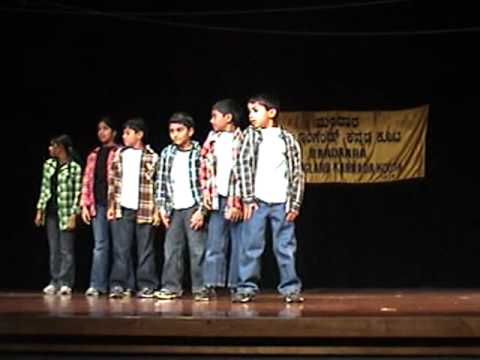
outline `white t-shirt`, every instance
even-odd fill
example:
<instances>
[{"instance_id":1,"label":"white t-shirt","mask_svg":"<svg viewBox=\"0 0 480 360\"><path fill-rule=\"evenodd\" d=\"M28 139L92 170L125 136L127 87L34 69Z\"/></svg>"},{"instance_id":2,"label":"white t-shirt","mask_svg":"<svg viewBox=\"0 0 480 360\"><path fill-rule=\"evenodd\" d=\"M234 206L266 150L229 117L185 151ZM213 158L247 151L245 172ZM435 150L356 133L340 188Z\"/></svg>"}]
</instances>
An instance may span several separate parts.
<instances>
[{"instance_id":1,"label":"white t-shirt","mask_svg":"<svg viewBox=\"0 0 480 360\"><path fill-rule=\"evenodd\" d=\"M262 141L259 146L257 166L255 178L255 197L263 201L270 203L281 203L286 202L288 185L287 173L288 169L286 158L286 146L285 142L280 136L281 132L280 128L271 128L261 129L262 137Z\"/></svg>"},{"instance_id":2,"label":"white t-shirt","mask_svg":"<svg viewBox=\"0 0 480 360\"><path fill-rule=\"evenodd\" d=\"M177 150L176 154L173 160L171 172L171 177L173 192L173 208L177 210L189 208L196 204L192 194L192 190L190 185L189 166L189 158L192 151L187 151Z\"/></svg>"},{"instance_id":3,"label":"white t-shirt","mask_svg":"<svg viewBox=\"0 0 480 360\"><path fill-rule=\"evenodd\" d=\"M218 193L223 196L228 196L228 190L229 180L233 166L233 156L232 152L233 146L233 140L234 134L231 132L221 132L217 134L215 143L214 152L217 160L216 175L216 181Z\"/></svg>"},{"instance_id":4,"label":"white t-shirt","mask_svg":"<svg viewBox=\"0 0 480 360\"><path fill-rule=\"evenodd\" d=\"M136 149L130 148L122 152L122 185L120 201L121 206L129 209L138 210L139 201L140 168L143 149Z\"/></svg>"}]
</instances>

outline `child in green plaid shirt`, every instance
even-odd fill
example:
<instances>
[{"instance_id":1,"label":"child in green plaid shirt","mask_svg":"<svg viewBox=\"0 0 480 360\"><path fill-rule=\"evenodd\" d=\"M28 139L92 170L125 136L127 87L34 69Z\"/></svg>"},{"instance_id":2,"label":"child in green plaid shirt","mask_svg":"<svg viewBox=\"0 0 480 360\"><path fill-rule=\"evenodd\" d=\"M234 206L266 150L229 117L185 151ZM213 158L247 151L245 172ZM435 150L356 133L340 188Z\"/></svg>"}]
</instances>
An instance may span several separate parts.
<instances>
[{"instance_id":1,"label":"child in green plaid shirt","mask_svg":"<svg viewBox=\"0 0 480 360\"><path fill-rule=\"evenodd\" d=\"M75 274L74 245L76 218L80 211L79 203L81 190L81 165L74 159L76 153L73 149L71 138L64 134L51 139L49 150L50 158L44 162L40 195L37 205L37 213L34 221L37 226L46 225L50 254L50 283L42 290L46 294L53 295L57 293L61 295L70 295L73 287Z\"/></svg>"}]
</instances>

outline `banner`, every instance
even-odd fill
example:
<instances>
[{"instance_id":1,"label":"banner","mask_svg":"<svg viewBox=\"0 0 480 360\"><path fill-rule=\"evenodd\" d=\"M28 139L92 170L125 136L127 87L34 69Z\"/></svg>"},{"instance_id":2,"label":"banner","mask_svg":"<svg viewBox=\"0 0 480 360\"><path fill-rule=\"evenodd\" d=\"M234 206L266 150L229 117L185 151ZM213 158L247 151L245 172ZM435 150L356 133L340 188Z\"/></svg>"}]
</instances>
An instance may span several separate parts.
<instances>
[{"instance_id":1,"label":"banner","mask_svg":"<svg viewBox=\"0 0 480 360\"><path fill-rule=\"evenodd\" d=\"M386 182L425 177L425 154L428 111L428 104L417 108L393 111L335 111L313 112L280 112L279 122L282 127L294 134L302 147L303 163L307 183L367 183Z\"/></svg>"}]
</instances>

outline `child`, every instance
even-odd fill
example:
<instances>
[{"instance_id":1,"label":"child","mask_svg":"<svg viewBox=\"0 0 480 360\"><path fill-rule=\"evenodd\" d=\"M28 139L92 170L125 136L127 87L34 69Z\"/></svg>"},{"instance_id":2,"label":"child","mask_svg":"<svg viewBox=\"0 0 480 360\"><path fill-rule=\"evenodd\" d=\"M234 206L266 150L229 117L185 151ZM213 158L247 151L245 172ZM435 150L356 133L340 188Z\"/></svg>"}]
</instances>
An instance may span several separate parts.
<instances>
[{"instance_id":1,"label":"child","mask_svg":"<svg viewBox=\"0 0 480 360\"><path fill-rule=\"evenodd\" d=\"M233 171L234 165L237 163L242 141L242 132L240 128L240 110L233 100L225 99L213 104L210 121L213 129L210 133L202 148L202 152L200 177L205 207L210 210L210 214L204 264L205 300L209 300L215 297L215 287L225 287L227 272L227 256L230 242L230 256L228 286L232 292L236 289L238 281L238 247L240 243L242 210L240 188L240 182Z\"/></svg>"},{"instance_id":2,"label":"child","mask_svg":"<svg viewBox=\"0 0 480 360\"><path fill-rule=\"evenodd\" d=\"M82 217L83 221L87 224L92 223L94 241L93 258L91 272L90 285L85 294L87 296L97 296L104 294L108 291L108 281L110 250L110 240L111 234L110 223L107 219L106 215L107 211L107 191L109 180L109 173L115 152L118 147L114 141L116 134L112 120L108 117L102 117L97 125L97 137L100 142L100 146L96 148L88 155L83 178L81 199Z\"/></svg>"},{"instance_id":3,"label":"child","mask_svg":"<svg viewBox=\"0 0 480 360\"><path fill-rule=\"evenodd\" d=\"M132 263L131 248L135 236L137 245L137 264L136 277L139 291L137 295L142 298L152 298L155 290L159 286L155 264L152 226L158 225L160 220L155 204L155 180L158 169L158 155L149 146L144 144L147 130L144 120L140 118L134 118L127 121L123 127L123 140L125 147L116 151L112 164L110 183L108 187L108 204L107 219L114 220L113 233L113 261L110 279L110 298L121 298L131 295L129 289L131 276L130 271L133 267Z\"/></svg>"},{"instance_id":4,"label":"child","mask_svg":"<svg viewBox=\"0 0 480 360\"><path fill-rule=\"evenodd\" d=\"M64 134L51 139L49 150L50 158L44 162L40 196L37 205L37 213L34 221L37 226L46 225L50 256L50 283L43 290L44 294L53 295L57 293L61 295L70 295L74 284L75 272L74 249L74 243L76 223L76 217L79 212L79 200L81 188L81 167L74 157L76 156L71 139L68 135Z\"/></svg>"},{"instance_id":5,"label":"child","mask_svg":"<svg viewBox=\"0 0 480 360\"><path fill-rule=\"evenodd\" d=\"M268 95L253 96L248 102L250 126L245 132L240 155L239 172L244 210L243 241L240 259L238 291L232 299L233 302L251 302L257 291L260 278L260 261L265 245L265 227L268 219L272 227L273 248L280 274L280 282L278 289L287 303L302 302L301 289L301 282L296 273L295 264L296 239L295 237L294 220L298 216L303 196L304 176L301 164L301 152L299 144L290 133L278 127L276 120L280 109L278 100Z\"/></svg>"},{"instance_id":6,"label":"child","mask_svg":"<svg viewBox=\"0 0 480 360\"><path fill-rule=\"evenodd\" d=\"M158 179L158 204L162 221L166 228L166 235L164 247L164 263L162 275L162 289L154 295L159 299L164 300L174 299L182 296L183 291L182 282L184 266L185 238L189 248L192 291L195 300L201 300L203 292L202 263L204 254L205 242L205 234L203 229L204 217L199 177L200 157L200 145L191 139L194 133L194 120L189 114L180 112L172 115L169 121L169 133L172 143L161 151L160 168Z\"/></svg>"}]
</instances>

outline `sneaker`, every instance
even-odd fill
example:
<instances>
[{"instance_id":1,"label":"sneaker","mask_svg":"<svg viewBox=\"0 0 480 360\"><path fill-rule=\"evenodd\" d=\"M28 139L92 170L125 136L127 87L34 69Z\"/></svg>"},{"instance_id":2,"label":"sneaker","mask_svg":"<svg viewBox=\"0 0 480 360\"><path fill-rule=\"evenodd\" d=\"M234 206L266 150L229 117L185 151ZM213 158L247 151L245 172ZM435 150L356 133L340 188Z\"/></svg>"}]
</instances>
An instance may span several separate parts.
<instances>
[{"instance_id":1,"label":"sneaker","mask_svg":"<svg viewBox=\"0 0 480 360\"><path fill-rule=\"evenodd\" d=\"M124 290L121 286L114 286L111 290L109 294L109 298L116 299L120 299L125 297L128 296Z\"/></svg>"},{"instance_id":2,"label":"sneaker","mask_svg":"<svg viewBox=\"0 0 480 360\"><path fill-rule=\"evenodd\" d=\"M153 298L154 296L154 290L146 287L147 288L144 288L140 291L137 293L137 297L142 298Z\"/></svg>"},{"instance_id":3,"label":"sneaker","mask_svg":"<svg viewBox=\"0 0 480 360\"><path fill-rule=\"evenodd\" d=\"M134 293L134 291L132 289L128 288L127 288L123 290L123 293L124 297L132 297Z\"/></svg>"},{"instance_id":4,"label":"sneaker","mask_svg":"<svg viewBox=\"0 0 480 360\"><path fill-rule=\"evenodd\" d=\"M72 290L69 286L63 285L60 289L58 293L59 293L59 295L65 296L70 295L72 294Z\"/></svg>"},{"instance_id":5,"label":"sneaker","mask_svg":"<svg viewBox=\"0 0 480 360\"><path fill-rule=\"evenodd\" d=\"M154 292L154 297L160 300L172 300L181 297L181 294L177 292L171 291L167 289L162 289L162 290Z\"/></svg>"},{"instance_id":6,"label":"sneaker","mask_svg":"<svg viewBox=\"0 0 480 360\"><path fill-rule=\"evenodd\" d=\"M100 295L100 293L96 288L90 287L86 290L85 295L85 296L94 297L99 297Z\"/></svg>"},{"instance_id":7,"label":"sneaker","mask_svg":"<svg viewBox=\"0 0 480 360\"><path fill-rule=\"evenodd\" d=\"M47 295L55 295L57 292L57 287L55 285L51 284L49 284L43 289L43 293Z\"/></svg>"},{"instance_id":8,"label":"sneaker","mask_svg":"<svg viewBox=\"0 0 480 360\"><path fill-rule=\"evenodd\" d=\"M304 302L304 298L302 297L300 293L296 292L292 293L289 293L284 296L284 301L287 303L300 303Z\"/></svg>"},{"instance_id":9,"label":"sneaker","mask_svg":"<svg viewBox=\"0 0 480 360\"><path fill-rule=\"evenodd\" d=\"M214 288L212 287L208 287L201 290L202 291L194 292L193 295L194 301L211 301L215 299L216 297L216 293Z\"/></svg>"},{"instance_id":10,"label":"sneaker","mask_svg":"<svg viewBox=\"0 0 480 360\"><path fill-rule=\"evenodd\" d=\"M236 292L232 297L232 302L235 303L246 303L251 302L254 298L254 294L248 293L242 293Z\"/></svg>"}]
</instances>

